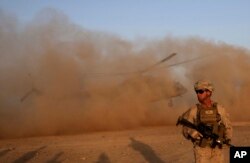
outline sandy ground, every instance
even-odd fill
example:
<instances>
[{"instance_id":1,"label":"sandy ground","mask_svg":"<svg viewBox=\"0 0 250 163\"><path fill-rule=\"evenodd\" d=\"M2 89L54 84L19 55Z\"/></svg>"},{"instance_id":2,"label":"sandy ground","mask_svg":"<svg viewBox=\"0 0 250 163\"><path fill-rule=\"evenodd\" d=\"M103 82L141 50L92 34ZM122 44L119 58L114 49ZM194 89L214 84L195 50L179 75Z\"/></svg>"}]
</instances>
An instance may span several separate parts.
<instances>
[{"instance_id":1,"label":"sandy ground","mask_svg":"<svg viewBox=\"0 0 250 163\"><path fill-rule=\"evenodd\" d=\"M181 163L194 162L193 159L192 144L184 139L181 134L181 127L171 126L158 126L156 127L147 127L134 129L130 130L97 132L74 135L67 135L55 136L39 137L12 139L4 139L0 140L0 162L7 163L11 162L15 163L28 162L32 163L43 162L49 163L74 162L84 162L107 163L117 162L126 163L134 162L139 163L149 162L150 163L159 163L168 162ZM250 146L250 126L246 125L238 125L234 127L234 135L232 143L238 146ZM226 159L228 162L228 148L224 148Z\"/></svg>"}]
</instances>

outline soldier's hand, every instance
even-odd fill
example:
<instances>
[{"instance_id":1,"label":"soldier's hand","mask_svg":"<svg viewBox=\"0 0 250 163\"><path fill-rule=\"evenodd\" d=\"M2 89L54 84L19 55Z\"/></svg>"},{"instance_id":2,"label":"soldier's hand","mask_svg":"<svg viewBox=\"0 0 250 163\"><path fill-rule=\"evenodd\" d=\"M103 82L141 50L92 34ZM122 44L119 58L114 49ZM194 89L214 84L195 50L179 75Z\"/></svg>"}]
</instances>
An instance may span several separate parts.
<instances>
[{"instance_id":1,"label":"soldier's hand","mask_svg":"<svg viewBox=\"0 0 250 163\"><path fill-rule=\"evenodd\" d=\"M201 133L195 130L193 130L190 134L190 135L193 139L198 140L202 138L203 136Z\"/></svg>"}]
</instances>

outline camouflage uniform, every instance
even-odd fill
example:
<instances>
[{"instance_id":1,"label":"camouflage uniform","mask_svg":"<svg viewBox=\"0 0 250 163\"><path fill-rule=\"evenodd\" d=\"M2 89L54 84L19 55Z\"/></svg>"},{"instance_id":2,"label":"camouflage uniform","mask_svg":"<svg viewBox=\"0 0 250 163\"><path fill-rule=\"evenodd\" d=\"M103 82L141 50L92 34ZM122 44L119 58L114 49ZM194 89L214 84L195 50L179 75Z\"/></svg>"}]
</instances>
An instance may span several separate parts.
<instances>
[{"instance_id":1,"label":"camouflage uniform","mask_svg":"<svg viewBox=\"0 0 250 163\"><path fill-rule=\"evenodd\" d=\"M198 136L202 136L199 132L194 129L193 129L183 126L183 134L185 138L190 139L191 139L194 145L194 150L195 162L198 163L212 163L210 162L219 163L224 163L223 150L217 146L215 147L211 147L209 143L206 145L201 146L200 142L202 138ZM217 114L221 115L220 116L220 120L215 123L220 123L224 124L225 128L225 130L224 134L226 139L231 140L232 136L232 128L231 123L229 120L229 116L226 112L223 106L220 105L216 103L213 103L213 106L215 106L217 110ZM197 114L201 114L198 109L205 109L198 107L202 105L196 104L198 105L196 105L192 107L181 116L197 126L199 122ZM194 86L195 90L204 89L206 89L212 92L214 89L210 82L204 81L198 81ZM197 139L192 139L194 135L198 135Z\"/></svg>"}]
</instances>

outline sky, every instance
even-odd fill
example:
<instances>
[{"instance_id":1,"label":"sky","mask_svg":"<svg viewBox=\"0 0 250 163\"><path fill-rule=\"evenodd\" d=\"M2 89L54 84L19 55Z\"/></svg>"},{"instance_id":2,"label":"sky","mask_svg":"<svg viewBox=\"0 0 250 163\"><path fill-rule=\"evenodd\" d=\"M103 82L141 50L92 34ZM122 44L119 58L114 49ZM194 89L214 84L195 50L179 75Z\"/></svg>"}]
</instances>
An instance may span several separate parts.
<instances>
[{"instance_id":1,"label":"sky","mask_svg":"<svg viewBox=\"0 0 250 163\"><path fill-rule=\"evenodd\" d=\"M163 38L167 36L171 36L183 38L194 37L199 37L208 40L221 42L250 49L250 9L249 11L250 4L249 0L169 0L84 0L4 0L0 0L0 10L8 14L14 15L18 18L19 22L26 23L30 21L42 10L46 8L53 8L63 13L68 17L70 21L87 29L97 31L110 33L126 39L132 40L138 38L150 38L154 39Z\"/></svg>"}]
</instances>

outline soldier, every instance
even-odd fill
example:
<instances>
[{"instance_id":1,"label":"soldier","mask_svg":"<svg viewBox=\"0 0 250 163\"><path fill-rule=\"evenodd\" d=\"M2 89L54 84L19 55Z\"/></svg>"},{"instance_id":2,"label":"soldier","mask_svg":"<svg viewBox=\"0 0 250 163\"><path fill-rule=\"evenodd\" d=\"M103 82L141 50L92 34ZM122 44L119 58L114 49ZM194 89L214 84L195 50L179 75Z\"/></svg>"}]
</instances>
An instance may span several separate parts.
<instances>
[{"instance_id":1,"label":"soldier","mask_svg":"<svg viewBox=\"0 0 250 163\"><path fill-rule=\"evenodd\" d=\"M229 117L224 108L224 107L211 100L211 97L214 90L213 85L208 81L202 81L195 82L194 89L197 95L199 103L192 107L183 114L181 118L185 119L197 126L202 123L213 128L220 128L220 126L224 126L222 130L223 138L224 142L230 143L232 136L232 127L230 122ZM215 144L211 138L205 137L199 132L197 130L187 127L183 125L183 134L185 138L192 141L194 146L194 155L196 163L212 163L210 162L219 163L223 163L224 161L222 146L220 143Z\"/></svg>"}]
</instances>

